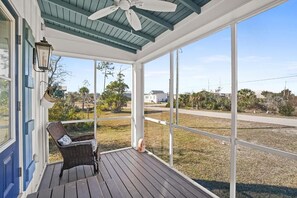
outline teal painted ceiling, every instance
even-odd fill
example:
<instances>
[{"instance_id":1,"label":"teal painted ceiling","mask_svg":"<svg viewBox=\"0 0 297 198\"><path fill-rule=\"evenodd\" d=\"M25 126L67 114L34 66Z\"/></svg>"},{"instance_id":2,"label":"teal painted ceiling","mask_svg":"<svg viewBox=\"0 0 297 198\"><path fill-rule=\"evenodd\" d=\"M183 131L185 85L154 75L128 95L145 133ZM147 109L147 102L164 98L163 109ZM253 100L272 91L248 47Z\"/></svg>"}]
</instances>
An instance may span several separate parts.
<instances>
[{"instance_id":1,"label":"teal painted ceiling","mask_svg":"<svg viewBox=\"0 0 297 198\"><path fill-rule=\"evenodd\" d=\"M101 9L110 6L114 3L112 0L38 0L41 11L41 13L47 27L51 28L107 45L133 53L137 53L137 50L142 50L142 47L150 42L155 42L155 38L168 30L174 31L174 25L178 23L188 16L193 13L200 14L201 8L211 0L166 0L170 2L177 4L177 8L175 12L168 13L164 12L153 12L139 9L135 7L131 7L137 14L140 19L143 28L139 31L134 31L127 20L123 10L119 9L115 12L103 18L93 21L88 19L88 16Z\"/></svg>"}]
</instances>

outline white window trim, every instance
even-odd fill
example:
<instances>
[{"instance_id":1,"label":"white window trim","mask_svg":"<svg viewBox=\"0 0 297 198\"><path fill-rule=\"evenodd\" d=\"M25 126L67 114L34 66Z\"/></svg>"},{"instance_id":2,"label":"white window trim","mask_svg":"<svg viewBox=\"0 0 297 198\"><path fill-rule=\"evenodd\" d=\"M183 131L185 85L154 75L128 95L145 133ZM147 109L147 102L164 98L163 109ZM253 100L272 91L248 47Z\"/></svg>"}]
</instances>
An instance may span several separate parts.
<instances>
[{"instance_id":1,"label":"white window trim","mask_svg":"<svg viewBox=\"0 0 297 198\"><path fill-rule=\"evenodd\" d=\"M13 16L11 15L9 11L1 1L0 2L0 8L4 13L10 21L11 29L10 34L11 38L10 43L10 49L9 53L10 57L9 56L10 62L10 76L9 78L5 77L0 77L2 79L8 80L11 82L10 93L10 97L11 101L10 106L10 132L11 136L9 140L2 145L0 147L0 153L1 153L13 144L16 140L16 132L15 125L16 123L15 100L15 55L16 57L15 50L15 20Z\"/></svg>"}]
</instances>

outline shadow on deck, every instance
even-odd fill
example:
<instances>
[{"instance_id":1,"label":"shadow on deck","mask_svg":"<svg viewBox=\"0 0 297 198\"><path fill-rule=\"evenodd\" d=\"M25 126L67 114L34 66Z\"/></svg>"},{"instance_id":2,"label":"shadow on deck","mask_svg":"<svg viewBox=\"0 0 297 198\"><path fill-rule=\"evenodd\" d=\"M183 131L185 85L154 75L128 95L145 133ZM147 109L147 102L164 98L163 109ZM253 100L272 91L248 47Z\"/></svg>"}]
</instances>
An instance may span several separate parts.
<instances>
[{"instance_id":1,"label":"shadow on deck","mask_svg":"<svg viewBox=\"0 0 297 198\"><path fill-rule=\"evenodd\" d=\"M168 167L149 154L145 153L138 153L133 148L126 149L112 152L101 155L101 159L99 167L99 174L93 176L93 170L92 166L80 166L64 171L63 177L59 179L59 174L62 163L51 164L47 166L39 187L38 192L28 195L29 198L35 198L46 197L50 198L65 197L69 197L73 198L77 197L81 197L85 198L90 197L148 197L176 197L180 198L185 197L197 197L201 198L212 197L206 193L173 170Z\"/></svg>"}]
</instances>

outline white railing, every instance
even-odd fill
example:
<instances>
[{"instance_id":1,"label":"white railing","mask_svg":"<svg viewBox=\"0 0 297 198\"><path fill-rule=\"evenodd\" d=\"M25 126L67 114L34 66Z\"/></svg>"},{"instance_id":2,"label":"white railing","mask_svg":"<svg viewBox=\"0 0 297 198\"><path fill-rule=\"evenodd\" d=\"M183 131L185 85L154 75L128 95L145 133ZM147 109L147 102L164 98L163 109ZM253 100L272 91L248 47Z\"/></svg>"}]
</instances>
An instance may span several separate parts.
<instances>
[{"instance_id":1,"label":"white railing","mask_svg":"<svg viewBox=\"0 0 297 198\"><path fill-rule=\"evenodd\" d=\"M131 119L131 116L120 116L118 117L111 117L99 118L101 117L96 118L97 123L99 121L117 120L130 119ZM85 120L72 120L66 121L62 121L61 120L62 124L67 124L80 123L93 122L96 120L94 119L87 119Z\"/></svg>"},{"instance_id":2,"label":"white railing","mask_svg":"<svg viewBox=\"0 0 297 198\"><path fill-rule=\"evenodd\" d=\"M240 145L249 148L256 149L256 150L272 154L291 159L296 160L297 160L297 154L270 147L252 143L243 140L237 139L236 138L235 143L236 145ZM212 133L184 126L177 125L175 124L171 124L172 128L181 129L190 132L195 133L200 135L218 140L227 142L231 143L231 136L225 136ZM170 123L169 122L156 119L155 118L145 117L144 120L148 121L162 125L165 125L170 127Z\"/></svg>"}]
</instances>

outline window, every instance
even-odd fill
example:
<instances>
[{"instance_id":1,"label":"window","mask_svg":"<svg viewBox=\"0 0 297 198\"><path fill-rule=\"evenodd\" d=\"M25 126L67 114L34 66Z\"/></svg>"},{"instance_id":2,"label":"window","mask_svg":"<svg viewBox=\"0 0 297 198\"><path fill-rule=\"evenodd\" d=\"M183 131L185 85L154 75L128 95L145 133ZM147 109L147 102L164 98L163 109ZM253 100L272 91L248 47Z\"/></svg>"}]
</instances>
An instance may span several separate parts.
<instances>
[{"instance_id":1,"label":"window","mask_svg":"<svg viewBox=\"0 0 297 198\"><path fill-rule=\"evenodd\" d=\"M13 107L12 100L13 94L12 90L13 85L12 76L12 63L11 59L12 55L11 56L12 48L11 50L12 42L12 37L11 35L13 31L12 26L13 25L10 18L2 8L0 8L0 148L4 149L3 148L6 143L10 140L13 139L14 135L12 129L12 122L13 110L12 112Z\"/></svg>"}]
</instances>

